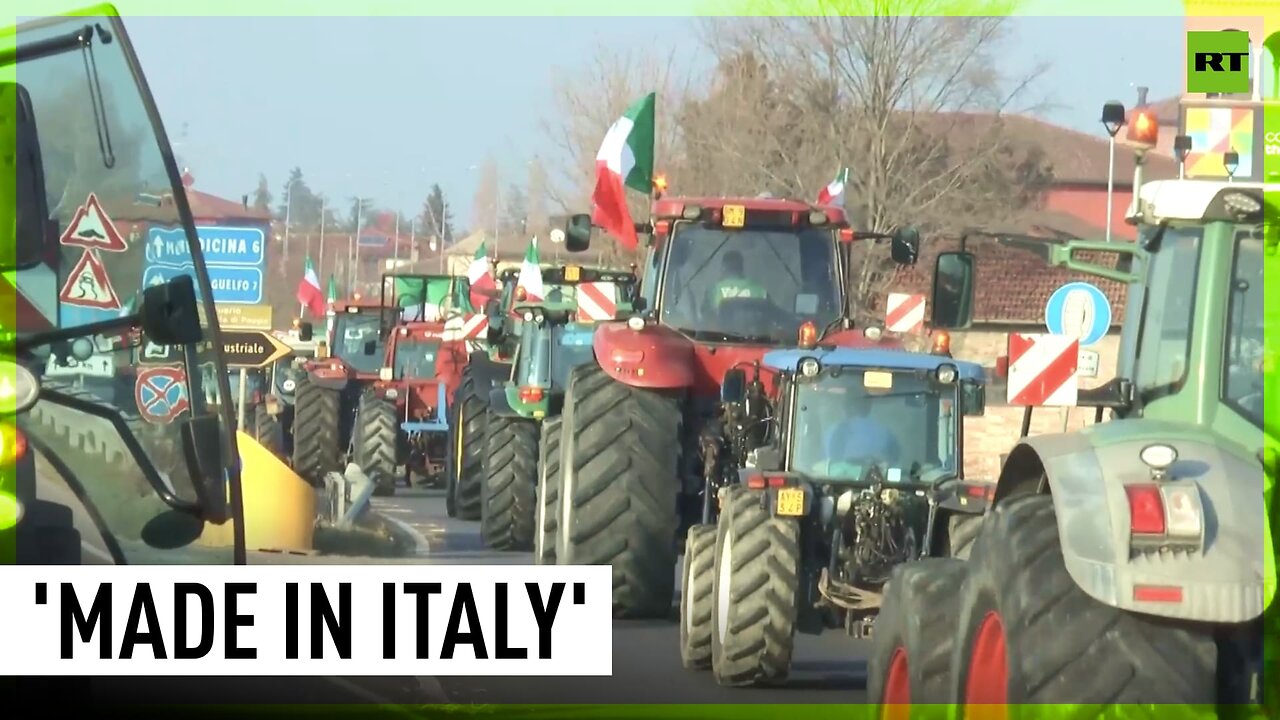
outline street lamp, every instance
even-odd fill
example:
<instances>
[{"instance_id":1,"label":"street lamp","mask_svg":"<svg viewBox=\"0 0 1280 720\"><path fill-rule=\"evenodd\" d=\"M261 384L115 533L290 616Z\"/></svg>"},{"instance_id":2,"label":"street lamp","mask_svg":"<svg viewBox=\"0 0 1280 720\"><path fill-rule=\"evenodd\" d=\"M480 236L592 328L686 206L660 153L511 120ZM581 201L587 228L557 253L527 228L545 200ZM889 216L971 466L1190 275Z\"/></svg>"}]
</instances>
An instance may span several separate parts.
<instances>
[{"instance_id":1,"label":"street lamp","mask_svg":"<svg viewBox=\"0 0 1280 720\"><path fill-rule=\"evenodd\" d=\"M1178 162L1179 172L1179 179L1185 178L1185 161L1192 147L1192 138L1188 135L1178 135L1174 137L1173 149Z\"/></svg>"},{"instance_id":2,"label":"street lamp","mask_svg":"<svg viewBox=\"0 0 1280 720\"><path fill-rule=\"evenodd\" d=\"M1228 182L1232 182L1234 175L1238 168L1239 162L1239 156L1237 152L1232 149L1224 153L1224 167L1228 174Z\"/></svg>"},{"instance_id":3,"label":"street lamp","mask_svg":"<svg viewBox=\"0 0 1280 720\"><path fill-rule=\"evenodd\" d=\"M1125 123L1125 108L1121 102L1113 100L1105 103L1102 112L1101 121L1109 135L1109 159L1105 237L1107 242L1111 242L1111 233L1113 206L1116 140L1116 136Z\"/></svg>"}]
</instances>

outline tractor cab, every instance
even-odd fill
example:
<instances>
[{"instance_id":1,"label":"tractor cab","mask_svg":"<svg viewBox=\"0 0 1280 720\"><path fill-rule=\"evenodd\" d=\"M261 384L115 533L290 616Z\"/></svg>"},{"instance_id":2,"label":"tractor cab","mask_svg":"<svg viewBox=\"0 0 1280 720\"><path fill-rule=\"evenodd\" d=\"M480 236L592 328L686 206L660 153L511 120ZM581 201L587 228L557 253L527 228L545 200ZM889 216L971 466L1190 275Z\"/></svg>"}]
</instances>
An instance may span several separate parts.
<instances>
[{"instance_id":1,"label":"tractor cab","mask_svg":"<svg viewBox=\"0 0 1280 720\"><path fill-rule=\"evenodd\" d=\"M315 361L308 363L308 370L322 379L337 378L369 381L377 378L384 358L386 345L385 326L386 311L381 304L362 303L358 301L334 304L334 316L327 354L317 353Z\"/></svg>"},{"instance_id":2,"label":"tractor cab","mask_svg":"<svg viewBox=\"0 0 1280 720\"><path fill-rule=\"evenodd\" d=\"M383 274L382 279L382 307L392 309L384 317L386 333L399 323L441 322L451 315L473 312L468 296L469 285L465 277L445 275L400 274Z\"/></svg>"}]
</instances>

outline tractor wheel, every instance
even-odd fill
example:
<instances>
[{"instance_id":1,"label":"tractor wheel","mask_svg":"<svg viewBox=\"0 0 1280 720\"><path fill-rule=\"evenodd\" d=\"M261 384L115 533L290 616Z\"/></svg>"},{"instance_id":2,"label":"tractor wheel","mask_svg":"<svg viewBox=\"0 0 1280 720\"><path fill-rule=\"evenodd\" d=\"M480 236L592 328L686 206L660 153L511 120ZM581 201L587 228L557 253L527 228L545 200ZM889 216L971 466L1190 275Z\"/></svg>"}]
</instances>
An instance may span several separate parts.
<instances>
[{"instance_id":1,"label":"tractor wheel","mask_svg":"<svg viewBox=\"0 0 1280 720\"><path fill-rule=\"evenodd\" d=\"M1158 712L1163 718L1179 715L1172 706L1213 705L1216 701L1217 647L1211 631L1127 612L1094 600L1080 589L1065 568L1052 498L1046 495L1013 496L988 514L967 565L967 576L962 588L951 663L953 670L951 696L966 704L1165 704ZM1099 707L1093 716L1109 714Z\"/></svg>"},{"instance_id":2,"label":"tractor wheel","mask_svg":"<svg viewBox=\"0 0 1280 720\"><path fill-rule=\"evenodd\" d=\"M964 560L968 558L982 526L983 515L973 515L957 513L951 515L948 519L948 530L947 535L949 543L948 556Z\"/></svg>"},{"instance_id":3,"label":"tractor wheel","mask_svg":"<svg viewBox=\"0 0 1280 720\"><path fill-rule=\"evenodd\" d=\"M374 495L385 496L394 495L398 478L396 470L397 446L399 431L396 409L393 403L367 390L359 400L354 431L354 461L376 485Z\"/></svg>"},{"instance_id":4,"label":"tractor wheel","mask_svg":"<svg viewBox=\"0 0 1280 720\"><path fill-rule=\"evenodd\" d=\"M278 417L268 412L265 405L259 405L254 408L254 419L253 424L255 440L267 450L278 456L283 452L283 432Z\"/></svg>"},{"instance_id":5,"label":"tractor wheel","mask_svg":"<svg viewBox=\"0 0 1280 720\"><path fill-rule=\"evenodd\" d=\"M680 608L680 634L682 663L687 670L703 670L711 666L712 626L714 620L713 583L715 564L716 527L712 525L694 525L687 533L684 553Z\"/></svg>"},{"instance_id":6,"label":"tractor wheel","mask_svg":"<svg viewBox=\"0 0 1280 720\"><path fill-rule=\"evenodd\" d=\"M488 548L503 551L527 551L533 549L537 509L536 488L538 477L539 428L537 422L523 418L496 416L489 417L487 432L487 449L483 463L485 471L481 523L481 539Z\"/></svg>"},{"instance_id":7,"label":"tractor wheel","mask_svg":"<svg viewBox=\"0 0 1280 720\"><path fill-rule=\"evenodd\" d=\"M929 558L895 567L889 577L879 616L875 620L868 671L868 702L885 706L899 706L904 714L907 706L950 703L950 666L957 607L954 600L964 580L966 564L953 558Z\"/></svg>"},{"instance_id":8,"label":"tractor wheel","mask_svg":"<svg viewBox=\"0 0 1280 720\"><path fill-rule=\"evenodd\" d=\"M323 487L327 473L341 471L340 458L342 449L339 442L340 394L336 391L323 388L311 382L309 376L303 375L296 386L292 462L295 472L316 487Z\"/></svg>"},{"instance_id":9,"label":"tractor wheel","mask_svg":"<svg viewBox=\"0 0 1280 720\"><path fill-rule=\"evenodd\" d=\"M537 505L538 518L535 530L535 541L534 560L537 565L556 565L556 535L559 517L561 452L560 448L562 417L553 417L543 422L539 444Z\"/></svg>"},{"instance_id":10,"label":"tractor wheel","mask_svg":"<svg viewBox=\"0 0 1280 720\"><path fill-rule=\"evenodd\" d=\"M712 671L721 686L773 685L785 681L790 669L799 607L801 562L800 529L798 522L773 517L768 509L762 506L762 496L741 486L731 486L725 494L717 530L713 584L714 621L712 627Z\"/></svg>"},{"instance_id":11,"label":"tractor wheel","mask_svg":"<svg viewBox=\"0 0 1280 720\"><path fill-rule=\"evenodd\" d=\"M611 379L593 362L572 369L568 383L561 440L561 511L557 535L556 559L559 565L612 565L614 617L665 618L670 616L675 588L677 509L680 481L683 416L680 400L668 393L632 388Z\"/></svg>"},{"instance_id":12,"label":"tractor wheel","mask_svg":"<svg viewBox=\"0 0 1280 720\"><path fill-rule=\"evenodd\" d=\"M485 432L487 417L487 399L488 383L467 369L455 396L454 405L457 409L456 422L450 426L450 448L454 472L452 493L455 512L457 518L473 521L481 519L481 493L483 481L483 460L485 452Z\"/></svg>"}]
</instances>

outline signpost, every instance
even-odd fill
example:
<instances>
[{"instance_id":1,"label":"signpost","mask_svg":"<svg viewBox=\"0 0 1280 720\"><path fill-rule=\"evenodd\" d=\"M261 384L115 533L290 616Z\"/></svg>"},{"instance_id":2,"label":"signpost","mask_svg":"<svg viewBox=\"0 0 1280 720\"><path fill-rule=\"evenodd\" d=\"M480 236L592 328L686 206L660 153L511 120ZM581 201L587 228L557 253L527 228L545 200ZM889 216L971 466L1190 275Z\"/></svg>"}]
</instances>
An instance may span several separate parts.
<instances>
[{"instance_id":1,"label":"signpost","mask_svg":"<svg viewBox=\"0 0 1280 720\"><path fill-rule=\"evenodd\" d=\"M216 304L255 305L262 303L267 244L263 229L214 226L198 226L197 231ZM191 273L194 267L189 247L181 228L166 229L152 226L148 232L145 251L147 265L143 278L144 286L163 283L175 275Z\"/></svg>"},{"instance_id":2,"label":"signpost","mask_svg":"<svg viewBox=\"0 0 1280 720\"><path fill-rule=\"evenodd\" d=\"M1078 377L1097 378L1100 362L1099 353L1087 348L1103 339L1109 330L1113 319L1111 304L1105 294L1095 285L1085 282L1070 282L1059 287L1048 300L1045 311L1046 326L1051 334L1073 336L1079 339Z\"/></svg>"},{"instance_id":3,"label":"signpost","mask_svg":"<svg viewBox=\"0 0 1280 720\"><path fill-rule=\"evenodd\" d=\"M270 331L247 331L229 330L222 333L223 354L228 367L239 368L238 407L238 426L241 431L245 428L247 395L248 369L267 367L292 352L291 348L280 341Z\"/></svg>"},{"instance_id":4,"label":"signpost","mask_svg":"<svg viewBox=\"0 0 1280 720\"><path fill-rule=\"evenodd\" d=\"M254 330L269 331L273 329L273 308L269 305L223 305L215 305L220 328L238 330Z\"/></svg>"}]
</instances>

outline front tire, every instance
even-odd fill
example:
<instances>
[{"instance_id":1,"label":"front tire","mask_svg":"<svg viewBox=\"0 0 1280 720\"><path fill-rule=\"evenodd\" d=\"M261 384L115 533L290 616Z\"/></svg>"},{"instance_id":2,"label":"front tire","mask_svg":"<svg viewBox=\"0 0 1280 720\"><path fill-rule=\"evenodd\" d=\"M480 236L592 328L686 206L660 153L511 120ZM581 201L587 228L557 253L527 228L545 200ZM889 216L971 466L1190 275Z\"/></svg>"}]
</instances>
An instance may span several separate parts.
<instances>
[{"instance_id":1,"label":"front tire","mask_svg":"<svg viewBox=\"0 0 1280 720\"><path fill-rule=\"evenodd\" d=\"M682 665L689 670L703 670L709 668L712 662L712 626L715 618L713 584L715 569L716 526L712 525L695 525L687 532L684 555L681 592L680 613L681 630L680 635Z\"/></svg>"},{"instance_id":2,"label":"front tire","mask_svg":"<svg viewBox=\"0 0 1280 720\"><path fill-rule=\"evenodd\" d=\"M558 564L612 566L614 616L621 618L665 618L670 616L675 587L677 504L680 487L683 417L680 401L669 394L626 386L613 380L595 363L573 368L567 386L562 436L561 513L556 552Z\"/></svg>"},{"instance_id":3,"label":"front tire","mask_svg":"<svg viewBox=\"0 0 1280 720\"><path fill-rule=\"evenodd\" d=\"M340 393L317 385L306 374L299 379L296 387L292 463L295 472L316 487L323 487L327 473L341 471L340 459L341 449L339 441Z\"/></svg>"},{"instance_id":4,"label":"front tire","mask_svg":"<svg viewBox=\"0 0 1280 720\"><path fill-rule=\"evenodd\" d=\"M454 405L458 408L456 426L450 427L451 451L454 455L455 474L453 492L456 517L470 521L480 520L482 511L483 460L486 446L487 404L488 383L471 371L469 366L455 395Z\"/></svg>"},{"instance_id":5,"label":"front tire","mask_svg":"<svg viewBox=\"0 0 1280 720\"><path fill-rule=\"evenodd\" d=\"M393 403L377 395L375 391L369 390L361 395L358 406L354 431L354 461L376 485L374 495L385 496L394 495L397 481L396 462L398 436L399 432L396 409Z\"/></svg>"},{"instance_id":6,"label":"front tire","mask_svg":"<svg viewBox=\"0 0 1280 720\"><path fill-rule=\"evenodd\" d=\"M484 460L485 473L481 522L481 537L486 547L503 551L519 551L532 550L537 512L536 488L538 477L538 424L532 420L494 415L489 418L487 432L487 449Z\"/></svg>"},{"instance_id":7,"label":"front tire","mask_svg":"<svg viewBox=\"0 0 1280 720\"><path fill-rule=\"evenodd\" d=\"M1162 717L1176 717L1173 706L1216 703L1217 646L1211 634L1191 627L1127 612L1094 600L1078 587L1065 568L1052 498L1044 494L1009 498L988 514L967 565L968 573L960 595L957 640L952 656L953 677L952 696L963 703L1024 705L1033 704L1163 704Z\"/></svg>"},{"instance_id":8,"label":"front tire","mask_svg":"<svg viewBox=\"0 0 1280 720\"><path fill-rule=\"evenodd\" d=\"M868 701L879 705L907 706L950 703L950 665L957 612L956 598L964 579L966 567L963 561L949 558L930 558L897 566L890 574L880 613L875 622L868 672Z\"/></svg>"},{"instance_id":9,"label":"front tire","mask_svg":"<svg viewBox=\"0 0 1280 720\"><path fill-rule=\"evenodd\" d=\"M283 431L278 417L268 412L266 407L260 404L254 408L254 416L253 427L255 440L270 452L278 456L283 453Z\"/></svg>"},{"instance_id":10,"label":"front tire","mask_svg":"<svg viewBox=\"0 0 1280 720\"><path fill-rule=\"evenodd\" d=\"M559 517L561 462L561 441L562 417L555 417L543 421L539 446L537 504L538 516L535 531L535 565L556 565L556 540Z\"/></svg>"},{"instance_id":11,"label":"front tire","mask_svg":"<svg viewBox=\"0 0 1280 720\"><path fill-rule=\"evenodd\" d=\"M734 485L726 491L718 526L713 590L715 618L712 628L712 669L717 682L723 686L773 685L785 681L789 674L798 614L800 572L801 568L800 530L798 522L773 517L761 504L761 494Z\"/></svg>"}]
</instances>

